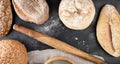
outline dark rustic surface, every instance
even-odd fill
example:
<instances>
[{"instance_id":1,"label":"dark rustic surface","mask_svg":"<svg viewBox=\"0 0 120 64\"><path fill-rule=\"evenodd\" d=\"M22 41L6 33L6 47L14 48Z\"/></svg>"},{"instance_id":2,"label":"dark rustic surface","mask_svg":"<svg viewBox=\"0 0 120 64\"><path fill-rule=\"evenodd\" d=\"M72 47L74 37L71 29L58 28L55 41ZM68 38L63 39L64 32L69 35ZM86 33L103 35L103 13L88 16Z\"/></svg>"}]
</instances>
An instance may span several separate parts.
<instances>
[{"instance_id":1,"label":"dark rustic surface","mask_svg":"<svg viewBox=\"0 0 120 64\"><path fill-rule=\"evenodd\" d=\"M57 13L58 13L58 8L60 0L47 0L48 4L50 8L50 16L49 20L45 23L41 25L37 25L32 23L25 22L18 17L15 12L13 8L13 7L12 5L13 13L13 24L17 23L18 24L28 27L35 30L49 35L66 42L71 45L77 48L87 52L91 54L98 55L104 57L105 61L106 61L110 64L120 64L120 57L116 58L111 56L104 51L99 44L96 38L96 26L100 11L102 7L106 4L111 4L115 6L120 13L120 0L93 0L96 8L96 14L94 19L92 23L89 27L90 28L88 28L84 30L74 31L76 30L71 30L65 27L60 20ZM28 51L29 53L29 51L38 50L42 50L50 48L52 48L48 46L31 38L29 38L29 37L15 31L11 28L11 30L7 36L5 37L0 37L0 40L5 39L14 39L19 41L23 43L26 47Z\"/></svg>"}]
</instances>

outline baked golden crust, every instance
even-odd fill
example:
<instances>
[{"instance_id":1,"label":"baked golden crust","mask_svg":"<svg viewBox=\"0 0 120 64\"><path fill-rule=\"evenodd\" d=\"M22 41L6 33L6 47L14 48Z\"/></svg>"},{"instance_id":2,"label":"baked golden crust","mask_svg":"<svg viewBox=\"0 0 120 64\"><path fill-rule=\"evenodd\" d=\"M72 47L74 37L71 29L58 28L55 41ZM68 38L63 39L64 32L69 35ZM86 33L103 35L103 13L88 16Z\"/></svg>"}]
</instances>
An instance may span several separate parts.
<instances>
[{"instance_id":1,"label":"baked golden crust","mask_svg":"<svg viewBox=\"0 0 120 64\"><path fill-rule=\"evenodd\" d=\"M8 34L9 31L12 24L12 12L11 7L10 0L0 0L0 36L4 36Z\"/></svg>"},{"instance_id":2,"label":"baked golden crust","mask_svg":"<svg viewBox=\"0 0 120 64\"><path fill-rule=\"evenodd\" d=\"M60 60L65 61L68 63L66 64L75 64L75 62L69 58L62 56L56 56L54 57L53 57L47 60L44 64L52 64L52 62L57 61L62 61Z\"/></svg>"},{"instance_id":3,"label":"baked golden crust","mask_svg":"<svg viewBox=\"0 0 120 64\"><path fill-rule=\"evenodd\" d=\"M92 22L95 15L95 8L93 3L92 0L62 0L59 7L59 16L61 20L65 25L67 27L71 29L78 30L86 29Z\"/></svg>"},{"instance_id":4,"label":"baked golden crust","mask_svg":"<svg viewBox=\"0 0 120 64\"><path fill-rule=\"evenodd\" d=\"M114 6L110 5L109 6L108 4L104 6L100 14L100 15L97 25L97 38L99 42L103 49L111 55L116 57L120 56L120 17L118 12Z\"/></svg>"},{"instance_id":5,"label":"baked golden crust","mask_svg":"<svg viewBox=\"0 0 120 64\"><path fill-rule=\"evenodd\" d=\"M45 0L12 0L13 5L15 10L17 14L21 19L25 21L34 23L38 24L42 24L46 21L48 20L49 16L49 8Z\"/></svg>"},{"instance_id":6,"label":"baked golden crust","mask_svg":"<svg viewBox=\"0 0 120 64\"><path fill-rule=\"evenodd\" d=\"M13 40L1 40L0 43L0 64L27 64L28 62L28 57L27 52L25 46L20 43L20 42Z\"/></svg>"}]
</instances>

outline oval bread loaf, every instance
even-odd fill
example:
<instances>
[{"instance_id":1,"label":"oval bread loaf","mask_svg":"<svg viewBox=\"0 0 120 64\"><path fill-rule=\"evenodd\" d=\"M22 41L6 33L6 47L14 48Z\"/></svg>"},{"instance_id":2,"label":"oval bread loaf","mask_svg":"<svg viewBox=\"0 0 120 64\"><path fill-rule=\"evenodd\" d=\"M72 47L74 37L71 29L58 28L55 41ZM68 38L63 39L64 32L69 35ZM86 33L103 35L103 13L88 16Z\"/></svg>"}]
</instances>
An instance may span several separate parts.
<instances>
[{"instance_id":1,"label":"oval bread loaf","mask_svg":"<svg viewBox=\"0 0 120 64\"><path fill-rule=\"evenodd\" d=\"M92 22L95 15L95 8L93 3L92 0L62 0L59 7L59 16L61 20L63 23L64 25L65 23L65 26L71 29L78 30L86 29Z\"/></svg>"},{"instance_id":2,"label":"oval bread loaf","mask_svg":"<svg viewBox=\"0 0 120 64\"><path fill-rule=\"evenodd\" d=\"M44 24L45 20L46 22L49 16L49 8L46 2L46 0L12 0L13 5L15 10L17 14L22 20L34 23L38 24L42 24L43 22Z\"/></svg>"},{"instance_id":3,"label":"oval bread loaf","mask_svg":"<svg viewBox=\"0 0 120 64\"><path fill-rule=\"evenodd\" d=\"M28 62L28 56L25 46L20 43L20 42L13 40L1 40L0 43L0 64L27 64Z\"/></svg>"},{"instance_id":4,"label":"oval bread loaf","mask_svg":"<svg viewBox=\"0 0 120 64\"><path fill-rule=\"evenodd\" d=\"M0 0L0 36L6 36L8 33L12 24L12 14L11 7L10 0Z\"/></svg>"},{"instance_id":5,"label":"oval bread loaf","mask_svg":"<svg viewBox=\"0 0 120 64\"><path fill-rule=\"evenodd\" d=\"M100 15L97 25L97 38L99 42L103 49L111 55L116 57L120 56L120 17L118 12L114 6L112 5L108 5L108 4L104 6L100 14Z\"/></svg>"}]
</instances>

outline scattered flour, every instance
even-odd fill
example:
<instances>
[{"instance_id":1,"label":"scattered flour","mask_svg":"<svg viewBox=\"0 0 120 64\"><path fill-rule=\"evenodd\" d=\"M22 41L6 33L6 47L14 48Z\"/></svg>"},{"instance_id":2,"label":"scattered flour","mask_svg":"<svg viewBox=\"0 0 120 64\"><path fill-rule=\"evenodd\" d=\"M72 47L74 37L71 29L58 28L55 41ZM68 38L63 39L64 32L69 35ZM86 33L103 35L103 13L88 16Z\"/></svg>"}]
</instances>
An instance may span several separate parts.
<instances>
[{"instance_id":1,"label":"scattered flour","mask_svg":"<svg viewBox=\"0 0 120 64\"><path fill-rule=\"evenodd\" d=\"M89 52L89 44L88 46L87 41L83 40L82 41L78 41L78 45L84 46L82 47L85 48L86 51Z\"/></svg>"},{"instance_id":2,"label":"scattered flour","mask_svg":"<svg viewBox=\"0 0 120 64\"><path fill-rule=\"evenodd\" d=\"M78 40L78 37L75 37L75 40Z\"/></svg>"},{"instance_id":3,"label":"scattered flour","mask_svg":"<svg viewBox=\"0 0 120 64\"><path fill-rule=\"evenodd\" d=\"M71 59L76 63L74 64L95 64L93 63L88 61L81 58L67 53L54 49L48 49L46 50L40 50L42 51L38 50L32 51L28 53L29 57L29 64L44 64L44 62L50 58L57 56L63 56L67 57ZM100 57L101 56L93 55L95 56L104 60L104 58Z\"/></svg>"},{"instance_id":4,"label":"scattered flour","mask_svg":"<svg viewBox=\"0 0 120 64\"><path fill-rule=\"evenodd\" d=\"M35 30L39 32L41 32L48 35L52 36L56 36L60 34L61 32L65 30L64 27L63 27L61 22L57 15L58 14L54 15L44 24L39 26L40 27L35 27Z\"/></svg>"}]
</instances>

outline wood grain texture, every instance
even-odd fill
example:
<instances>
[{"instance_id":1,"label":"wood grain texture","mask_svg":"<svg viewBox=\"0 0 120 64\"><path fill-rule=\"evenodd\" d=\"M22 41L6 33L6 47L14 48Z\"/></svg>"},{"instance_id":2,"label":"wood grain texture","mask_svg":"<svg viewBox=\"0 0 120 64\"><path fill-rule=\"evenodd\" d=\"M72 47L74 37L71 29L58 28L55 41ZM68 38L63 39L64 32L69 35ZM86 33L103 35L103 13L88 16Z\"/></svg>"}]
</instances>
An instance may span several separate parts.
<instances>
[{"instance_id":1,"label":"wood grain texture","mask_svg":"<svg viewBox=\"0 0 120 64\"><path fill-rule=\"evenodd\" d=\"M65 52L70 53L74 55L78 56L87 60L94 62L98 64L108 64L106 62L89 54L78 49L65 43L65 42L59 40L49 36L35 31L25 27L15 24L13 27L13 29L28 36L33 38L43 43L52 47L60 50Z\"/></svg>"}]
</instances>

